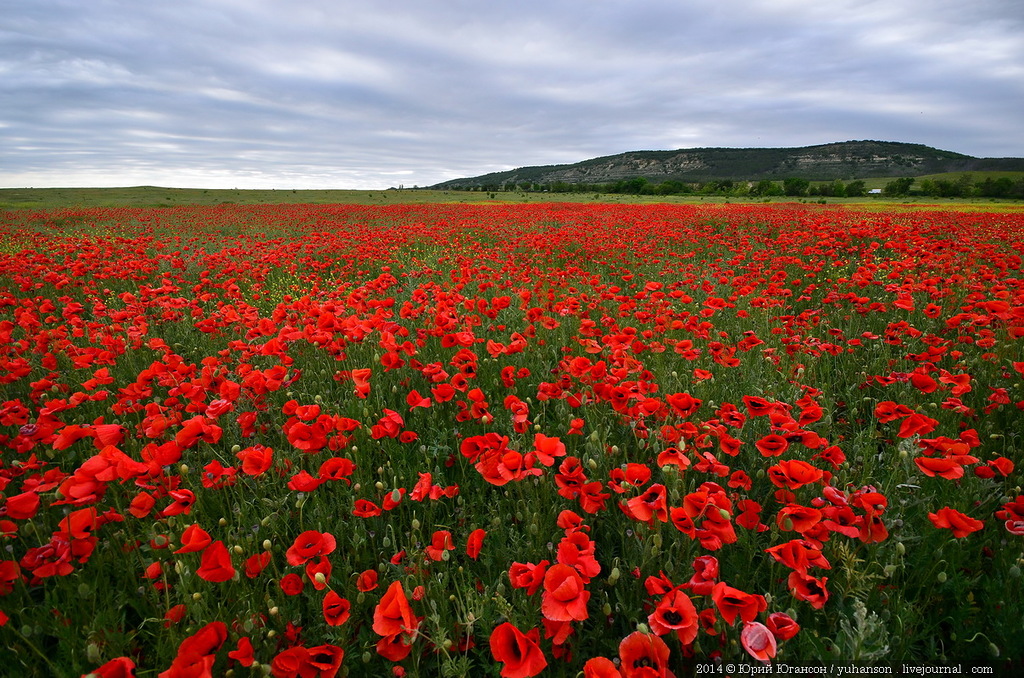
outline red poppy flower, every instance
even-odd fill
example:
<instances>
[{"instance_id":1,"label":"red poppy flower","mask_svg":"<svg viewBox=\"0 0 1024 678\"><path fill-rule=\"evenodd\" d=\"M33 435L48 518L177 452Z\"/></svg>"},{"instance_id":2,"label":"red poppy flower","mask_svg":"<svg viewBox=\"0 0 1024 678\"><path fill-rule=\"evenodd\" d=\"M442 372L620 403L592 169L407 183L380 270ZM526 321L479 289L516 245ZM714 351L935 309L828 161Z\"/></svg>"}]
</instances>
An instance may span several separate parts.
<instances>
[{"instance_id":1,"label":"red poppy flower","mask_svg":"<svg viewBox=\"0 0 1024 678\"><path fill-rule=\"evenodd\" d=\"M778 641L784 641L793 637L800 631L800 625L787 614L779 612L769 614L766 625Z\"/></svg>"},{"instance_id":2,"label":"red poppy flower","mask_svg":"<svg viewBox=\"0 0 1024 678\"><path fill-rule=\"evenodd\" d=\"M765 599L762 595L749 594L729 586L723 582L719 582L712 588L712 598L722 617L728 625L732 625L738 615L744 621L753 621L759 612L763 611L768 607Z\"/></svg>"},{"instance_id":3,"label":"red poppy flower","mask_svg":"<svg viewBox=\"0 0 1024 678\"><path fill-rule=\"evenodd\" d=\"M247 578L255 578L269 565L272 555L268 552L258 554L254 554L245 560L245 574Z\"/></svg>"},{"instance_id":4,"label":"red poppy flower","mask_svg":"<svg viewBox=\"0 0 1024 678\"><path fill-rule=\"evenodd\" d=\"M295 596L300 594L304 589L305 585L301 577L295 573L289 573L280 578L279 586L284 593L289 596Z\"/></svg>"},{"instance_id":5,"label":"red poppy flower","mask_svg":"<svg viewBox=\"0 0 1024 678\"><path fill-rule=\"evenodd\" d=\"M776 638L766 626L756 621L745 622L741 635L741 643L745 650L756 660L766 662L775 657L777 648Z\"/></svg>"},{"instance_id":6,"label":"red poppy flower","mask_svg":"<svg viewBox=\"0 0 1024 678\"><path fill-rule=\"evenodd\" d=\"M668 669L670 654L670 650L663 640L656 635L635 631L621 641L619 646L620 668L622 678L674 678L674 674Z\"/></svg>"},{"instance_id":7,"label":"red poppy flower","mask_svg":"<svg viewBox=\"0 0 1024 678\"><path fill-rule=\"evenodd\" d=\"M692 643L696 637L698 629L698 614L690 598L681 590L677 588L667 593L658 604L654 611L649 615L648 620L651 630L660 637L674 630L681 644L686 645Z\"/></svg>"},{"instance_id":8,"label":"red poppy flower","mask_svg":"<svg viewBox=\"0 0 1024 678\"><path fill-rule=\"evenodd\" d=\"M289 565L297 566L302 565L314 557L332 553L336 547L336 541L333 535L326 532L322 533L315 530L307 530L299 535L286 552L286 559Z\"/></svg>"},{"instance_id":9,"label":"red poppy flower","mask_svg":"<svg viewBox=\"0 0 1024 678\"><path fill-rule=\"evenodd\" d=\"M541 433L536 433L534 440L534 453L544 466L551 466L554 462L554 457L561 457L566 455L566 448L559 438L547 436Z\"/></svg>"},{"instance_id":10,"label":"red poppy flower","mask_svg":"<svg viewBox=\"0 0 1024 678\"><path fill-rule=\"evenodd\" d=\"M742 400L748 412L751 417L766 416L770 414L775 408L775 404L761 397L743 395Z\"/></svg>"},{"instance_id":11,"label":"red poppy flower","mask_svg":"<svg viewBox=\"0 0 1024 678\"><path fill-rule=\"evenodd\" d=\"M368 592L377 588L378 584L378 574L376 570L371 569L367 569L358 576L356 584L358 590L362 592Z\"/></svg>"},{"instance_id":12,"label":"red poppy flower","mask_svg":"<svg viewBox=\"0 0 1024 678\"><path fill-rule=\"evenodd\" d=\"M359 499L355 501L352 513L355 516L365 518L377 516L381 515L382 511L380 507L368 500L363 499Z\"/></svg>"},{"instance_id":13,"label":"red poppy flower","mask_svg":"<svg viewBox=\"0 0 1024 678\"><path fill-rule=\"evenodd\" d=\"M400 581L395 581L390 586L374 610L373 630L379 635L388 636L404 634L413 638L422 619L414 615Z\"/></svg>"},{"instance_id":14,"label":"red poppy flower","mask_svg":"<svg viewBox=\"0 0 1024 678\"><path fill-rule=\"evenodd\" d=\"M233 578L236 571L232 564L230 555L226 546L219 540L211 543L203 552L200 567L195 573L205 580L214 583L227 581Z\"/></svg>"},{"instance_id":15,"label":"red poppy flower","mask_svg":"<svg viewBox=\"0 0 1024 678\"><path fill-rule=\"evenodd\" d=\"M984 525L983 521L974 519L969 516L947 506L940 509L935 513L929 513L928 517L934 526L941 529L950 529L955 538L963 538L969 534L983 529Z\"/></svg>"},{"instance_id":16,"label":"red poppy flower","mask_svg":"<svg viewBox=\"0 0 1024 678\"><path fill-rule=\"evenodd\" d=\"M527 589L527 595L533 595L540 587L543 584L546 571L549 561L544 560L537 564L515 562L510 566L509 573L510 582L513 588L523 588Z\"/></svg>"},{"instance_id":17,"label":"red poppy flower","mask_svg":"<svg viewBox=\"0 0 1024 678\"><path fill-rule=\"evenodd\" d=\"M818 579L802 573L795 571L788 576L788 587L795 598L808 602L815 609L822 609L830 596L826 587L827 577Z\"/></svg>"},{"instance_id":18,"label":"red poppy flower","mask_svg":"<svg viewBox=\"0 0 1024 678\"><path fill-rule=\"evenodd\" d=\"M547 661L539 645L539 630L535 628L525 634L509 622L504 622L493 630L488 640L493 658L503 664L500 674L503 678L527 678L539 674L547 665Z\"/></svg>"},{"instance_id":19,"label":"red poppy flower","mask_svg":"<svg viewBox=\"0 0 1024 678\"><path fill-rule=\"evenodd\" d=\"M589 539L584 531L568 531L566 535L559 543L557 553L557 563L571 566L579 573L585 584L600 573L601 567L595 556L595 542Z\"/></svg>"},{"instance_id":20,"label":"red poppy flower","mask_svg":"<svg viewBox=\"0 0 1024 678\"><path fill-rule=\"evenodd\" d=\"M583 678L622 678L618 669L612 661L604 657L595 657L588 660L583 667Z\"/></svg>"},{"instance_id":21,"label":"red poppy flower","mask_svg":"<svg viewBox=\"0 0 1024 678\"><path fill-rule=\"evenodd\" d=\"M483 528L472 531L467 539L466 552L469 557L475 560L478 558L481 551L483 542L486 535L486 531Z\"/></svg>"},{"instance_id":22,"label":"red poppy flower","mask_svg":"<svg viewBox=\"0 0 1024 678\"><path fill-rule=\"evenodd\" d=\"M301 678L308 676L312 678L334 678L339 671L345 654L343 649L337 646L329 644L322 645L308 648L308 655L306 661L306 667L299 672Z\"/></svg>"},{"instance_id":23,"label":"red poppy flower","mask_svg":"<svg viewBox=\"0 0 1024 678\"><path fill-rule=\"evenodd\" d=\"M308 666L309 652L304 646L294 646L279 653L271 660L271 674L276 678L300 678L301 673Z\"/></svg>"},{"instance_id":24,"label":"red poppy flower","mask_svg":"<svg viewBox=\"0 0 1024 678\"><path fill-rule=\"evenodd\" d=\"M818 482L824 475L823 471L802 460L795 459L793 460L785 460L767 469L768 476L772 483L778 487L783 487L794 490L807 484Z\"/></svg>"},{"instance_id":25,"label":"red poppy flower","mask_svg":"<svg viewBox=\"0 0 1024 678\"><path fill-rule=\"evenodd\" d=\"M320 555L315 558L308 561L305 565L305 572L306 576L313 585L315 590L323 590L327 585L330 580L331 573L333 568L327 557L323 555ZM322 575L322 581L318 581L317 574Z\"/></svg>"},{"instance_id":26,"label":"red poppy flower","mask_svg":"<svg viewBox=\"0 0 1024 678\"><path fill-rule=\"evenodd\" d=\"M710 595L713 589L715 582L719 575L719 564L717 559L713 556L700 556L695 558L692 563L694 574L688 582L682 586L698 595Z\"/></svg>"},{"instance_id":27,"label":"red poppy flower","mask_svg":"<svg viewBox=\"0 0 1024 678\"><path fill-rule=\"evenodd\" d=\"M428 558L435 561L442 561L444 552L454 549L454 545L451 533L446 530L440 530L433 533L430 545L425 547L424 551Z\"/></svg>"},{"instance_id":28,"label":"red poppy flower","mask_svg":"<svg viewBox=\"0 0 1024 678\"><path fill-rule=\"evenodd\" d=\"M173 553L187 553L203 551L212 541L211 536L197 524L193 524L184 530L181 537L182 547Z\"/></svg>"},{"instance_id":29,"label":"red poppy flower","mask_svg":"<svg viewBox=\"0 0 1024 678\"><path fill-rule=\"evenodd\" d=\"M821 521L822 517L822 512L813 508L796 504L789 504L778 511L776 519L777 524L783 531L795 531L802 534L811 529Z\"/></svg>"},{"instance_id":30,"label":"red poppy flower","mask_svg":"<svg viewBox=\"0 0 1024 678\"><path fill-rule=\"evenodd\" d=\"M249 637L245 636L239 638L236 649L228 653L229 658L239 662L243 667L251 667L254 662L254 649Z\"/></svg>"},{"instance_id":31,"label":"red poppy flower","mask_svg":"<svg viewBox=\"0 0 1024 678\"><path fill-rule=\"evenodd\" d=\"M323 617L329 626L339 626L345 623L349 619L350 613L350 602L332 590L327 593L324 598L322 604Z\"/></svg>"},{"instance_id":32,"label":"red poppy flower","mask_svg":"<svg viewBox=\"0 0 1024 678\"><path fill-rule=\"evenodd\" d=\"M561 564L556 564L547 570L543 580L544 590L542 594L541 612L547 618L554 621L582 621L588 619L587 603L590 597L590 592L585 589L585 583L575 568Z\"/></svg>"},{"instance_id":33,"label":"red poppy flower","mask_svg":"<svg viewBox=\"0 0 1024 678\"><path fill-rule=\"evenodd\" d=\"M911 414L904 419L898 432L897 436L901 438L908 438L914 435L923 435L932 432L940 423L936 420L916 412Z\"/></svg>"},{"instance_id":34,"label":"red poppy flower","mask_svg":"<svg viewBox=\"0 0 1024 678\"><path fill-rule=\"evenodd\" d=\"M92 671L89 675L93 675L99 678L135 678L136 663L128 657L118 657L107 662Z\"/></svg>"},{"instance_id":35,"label":"red poppy flower","mask_svg":"<svg viewBox=\"0 0 1024 678\"><path fill-rule=\"evenodd\" d=\"M236 457L242 462L241 470L245 474L256 477L267 471L273 463L273 449L269 447L265 447L261 445L246 448L236 453Z\"/></svg>"},{"instance_id":36,"label":"red poppy flower","mask_svg":"<svg viewBox=\"0 0 1024 678\"><path fill-rule=\"evenodd\" d=\"M194 634L184 639L179 646L176 656L170 667L165 673L169 676L199 676L212 675L210 671L216 658L215 654L223 645L227 638L227 626L222 622L216 621L208 624L200 629Z\"/></svg>"},{"instance_id":37,"label":"red poppy flower","mask_svg":"<svg viewBox=\"0 0 1024 678\"><path fill-rule=\"evenodd\" d=\"M789 442L785 437L775 434L769 434L755 442L755 446L762 456L767 457L780 456L789 448Z\"/></svg>"},{"instance_id":38,"label":"red poppy flower","mask_svg":"<svg viewBox=\"0 0 1024 678\"><path fill-rule=\"evenodd\" d=\"M955 459L947 457L918 457L914 459L915 463L922 473L928 476L933 477L937 476L948 479L953 480L963 477L964 473L964 469Z\"/></svg>"},{"instance_id":39,"label":"red poppy flower","mask_svg":"<svg viewBox=\"0 0 1024 678\"><path fill-rule=\"evenodd\" d=\"M627 501L625 505L630 516L639 521L646 522L653 527L655 521L668 522L668 512L666 490L663 484L653 484L641 494Z\"/></svg>"}]
</instances>

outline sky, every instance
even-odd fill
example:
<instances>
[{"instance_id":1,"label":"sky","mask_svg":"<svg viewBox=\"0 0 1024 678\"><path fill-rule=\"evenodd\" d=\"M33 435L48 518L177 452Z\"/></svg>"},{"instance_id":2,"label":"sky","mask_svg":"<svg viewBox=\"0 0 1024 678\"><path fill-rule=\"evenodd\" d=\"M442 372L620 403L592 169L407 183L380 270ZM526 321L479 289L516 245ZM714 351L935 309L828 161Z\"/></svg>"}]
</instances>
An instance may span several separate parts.
<instances>
[{"instance_id":1,"label":"sky","mask_svg":"<svg viewBox=\"0 0 1024 678\"><path fill-rule=\"evenodd\" d=\"M862 139L918 143L979 157L1024 157L1024 4L1019 0L549 0L492 1L192 0L147 3L134 0L0 0L0 187L157 186L210 188L359 189L420 186L524 166L568 163L628 151L707 147L792 147Z\"/></svg>"}]
</instances>

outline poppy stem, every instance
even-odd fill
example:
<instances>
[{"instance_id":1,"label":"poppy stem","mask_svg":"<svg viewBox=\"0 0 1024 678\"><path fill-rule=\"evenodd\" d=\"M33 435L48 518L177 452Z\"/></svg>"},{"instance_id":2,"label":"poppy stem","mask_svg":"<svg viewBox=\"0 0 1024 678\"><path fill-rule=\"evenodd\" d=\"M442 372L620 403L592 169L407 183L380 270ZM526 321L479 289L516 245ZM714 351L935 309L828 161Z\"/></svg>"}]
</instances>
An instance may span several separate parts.
<instances>
[{"instance_id":1,"label":"poppy stem","mask_svg":"<svg viewBox=\"0 0 1024 678\"><path fill-rule=\"evenodd\" d=\"M51 673L50 675L57 676L62 675L50 661L48 657L18 629L12 628L16 635L37 655L42 659L49 669Z\"/></svg>"}]
</instances>

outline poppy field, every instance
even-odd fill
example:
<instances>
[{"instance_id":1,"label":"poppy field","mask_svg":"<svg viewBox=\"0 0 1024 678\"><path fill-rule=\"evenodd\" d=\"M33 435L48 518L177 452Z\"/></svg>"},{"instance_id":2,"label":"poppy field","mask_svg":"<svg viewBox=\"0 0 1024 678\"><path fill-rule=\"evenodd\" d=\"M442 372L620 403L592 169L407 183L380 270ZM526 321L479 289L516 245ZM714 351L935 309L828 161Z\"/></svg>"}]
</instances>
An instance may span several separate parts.
<instances>
[{"instance_id":1,"label":"poppy field","mask_svg":"<svg viewBox=\"0 0 1024 678\"><path fill-rule=\"evenodd\" d=\"M796 205L430 205L242 205L0 210L0 643L6 675L191 678L205 676L584 676L588 678L683 676L714 661L993 662L1024 658L1024 493L1021 489L1024 446L1024 213Z\"/></svg>"}]
</instances>

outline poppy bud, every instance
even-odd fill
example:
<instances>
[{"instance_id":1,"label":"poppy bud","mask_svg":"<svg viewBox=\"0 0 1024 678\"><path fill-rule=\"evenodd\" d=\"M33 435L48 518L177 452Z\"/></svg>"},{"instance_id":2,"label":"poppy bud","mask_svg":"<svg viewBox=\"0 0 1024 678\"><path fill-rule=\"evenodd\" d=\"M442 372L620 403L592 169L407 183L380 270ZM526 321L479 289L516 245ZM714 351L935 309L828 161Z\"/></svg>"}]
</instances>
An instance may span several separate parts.
<instances>
[{"instance_id":1,"label":"poppy bud","mask_svg":"<svg viewBox=\"0 0 1024 678\"><path fill-rule=\"evenodd\" d=\"M239 545L234 545L233 549L236 554L241 555L244 551L243 547Z\"/></svg>"},{"instance_id":2,"label":"poppy bud","mask_svg":"<svg viewBox=\"0 0 1024 678\"><path fill-rule=\"evenodd\" d=\"M276 606L272 606L268 611L268 612L271 616L275 616L279 614L279 608Z\"/></svg>"},{"instance_id":3,"label":"poppy bud","mask_svg":"<svg viewBox=\"0 0 1024 678\"><path fill-rule=\"evenodd\" d=\"M384 548L389 548L391 545L391 540L389 536L385 536L382 541L382 544Z\"/></svg>"},{"instance_id":4,"label":"poppy bud","mask_svg":"<svg viewBox=\"0 0 1024 678\"><path fill-rule=\"evenodd\" d=\"M621 575L621 573L618 567L614 567L611 571L607 580L609 585L615 585Z\"/></svg>"},{"instance_id":5,"label":"poppy bud","mask_svg":"<svg viewBox=\"0 0 1024 678\"><path fill-rule=\"evenodd\" d=\"M383 491L384 487L384 486L383 482L379 481L378 480L375 484L375 488L379 491Z\"/></svg>"},{"instance_id":6,"label":"poppy bud","mask_svg":"<svg viewBox=\"0 0 1024 678\"><path fill-rule=\"evenodd\" d=\"M262 544L262 548L266 551L270 551L272 547L272 543L269 539L265 539Z\"/></svg>"},{"instance_id":7,"label":"poppy bud","mask_svg":"<svg viewBox=\"0 0 1024 678\"><path fill-rule=\"evenodd\" d=\"M420 522L417 518L413 518L411 522L411 526L414 531L419 530L421 526Z\"/></svg>"},{"instance_id":8,"label":"poppy bud","mask_svg":"<svg viewBox=\"0 0 1024 678\"><path fill-rule=\"evenodd\" d=\"M179 468L179 472L181 475L185 475L189 473L189 468L187 464L181 464Z\"/></svg>"},{"instance_id":9,"label":"poppy bud","mask_svg":"<svg viewBox=\"0 0 1024 678\"><path fill-rule=\"evenodd\" d=\"M1009 568L1008 573L1011 578L1021 578L1021 569L1016 565L1014 565Z\"/></svg>"},{"instance_id":10,"label":"poppy bud","mask_svg":"<svg viewBox=\"0 0 1024 678\"><path fill-rule=\"evenodd\" d=\"M592 458L591 458L587 460L587 464L588 466L592 471L597 470L598 464L596 460Z\"/></svg>"},{"instance_id":11,"label":"poppy bud","mask_svg":"<svg viewBox=\"0 0 1024 678\"><path fill-rule=\"evenodd\" d=\"M223 527L227 525L227 521L225 517L220 517L218 521L219 526Z\"/></svg>"},{"instance_id":12,"label":"poppy bud","mask_svg":"<svg viewBox=\"0 0 1024 678\"><path fill-rule=\"evenodd\" d=\"M616 445L612 445L610 449L611 455L615 455L619 454L620 450L620 448Z\"/></svg>"},{"instance_id":13,"label":"poppy bud","mask_svg":"<svg viewBox=\"0 0 1024 678\"><path fill-rule=\"evenodd\" d=\"M362 659L363 663L369 663L372 657L369 651L364 651L362 655Z\"/></svg>"},{"instance_id":14,"label":"poppy bud","mask_svg":"<svg viewBox=\"0 0 1024 678\"><path fill-rule=\"evenodd\" d=\"M315 572L314 579L315 583L322 585L326 584L326 577L323 572Z\"/></svg>"},{"instance_id":15,"label":"poppy bud","mask_svg":"<svg viewBox=\"0 0 1024 678\"><path fill-rule=\"evenodd\" d=\"M1000 648L994 644L995 643L990 642L988 647L990 652L992 656L998 658L1000 655Z\"/></svg>"},{"instance_id":16,"label":"poppy bud","mask_svg":"<svg viewBox=\"0 0 1024 678\"><path fill-rule=\"evenodd\" d=\"M599 441L599 436L598 431L594 430L590 435L590 441L593 443L598 443Z\"/></svg>"},{"instance_id":17,"label":"poppy bud","mask_svg":"<svg viewBox=\"0 0 1024 678\"><path fill-rule=\"evenodd\" d=\"M202 599L202 593L197 591L198 592L194 592L192 596L193 600L197 601Z\"/></svg>"},{"instance_id":18,"label":"poppy bud","mask_svg":"<svg viewBox=\"0 0 1024 678\"><path fill-rule=\"evenodd\" d=\"M939 572L936 578L937 582L941 584L946 582L948 578L947 574L943 571L944 572Z\"/></svg>"},{"instance_id":19,"label":"poppy bud","mask_svg":"<svg viewBox=\"0 0 1024 678\"><path fill-rule=\"evenodd\" d=\"M649 635L650 631L648 627L645 623L638 623L636 626L636 630L642 634Z\"/></svg>"},{"instance_id":20,"label":"poppy bud","mask_svg":"<svg viewBox=\"0 0 1024 678\"><path fill-rule=\"evenodd\" d=\"M101 656L100 654L99 647L94 643L88 643L86 650L86 656L90 663L96 664L100 663Z\"/></svg>"}]
</instances>

